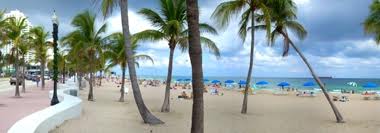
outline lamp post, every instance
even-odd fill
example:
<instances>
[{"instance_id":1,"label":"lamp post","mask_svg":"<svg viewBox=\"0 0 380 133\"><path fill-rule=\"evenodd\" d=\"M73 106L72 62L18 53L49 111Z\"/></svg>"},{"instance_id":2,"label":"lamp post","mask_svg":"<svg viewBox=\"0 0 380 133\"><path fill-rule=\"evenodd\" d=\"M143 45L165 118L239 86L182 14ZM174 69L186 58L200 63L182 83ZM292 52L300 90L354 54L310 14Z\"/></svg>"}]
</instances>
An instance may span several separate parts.
<instances>
[{"instance_id":1,"label":"lamp post","mask_svg":"<svg viewBox=\"0 0 380 133\"><path fill-rule=\"evenodd\" d=\"M54 54L53 65L53 75L54 85L53 92L53 96L51 100L51 106L52 106L59 103L59 101L57 95L57 90L58 72L58 49L57 45L58 35L58 19L54 11L52 18L53 26L53 33L52 31L53 37L53 50Z\"/></svg>"}]
</instances>

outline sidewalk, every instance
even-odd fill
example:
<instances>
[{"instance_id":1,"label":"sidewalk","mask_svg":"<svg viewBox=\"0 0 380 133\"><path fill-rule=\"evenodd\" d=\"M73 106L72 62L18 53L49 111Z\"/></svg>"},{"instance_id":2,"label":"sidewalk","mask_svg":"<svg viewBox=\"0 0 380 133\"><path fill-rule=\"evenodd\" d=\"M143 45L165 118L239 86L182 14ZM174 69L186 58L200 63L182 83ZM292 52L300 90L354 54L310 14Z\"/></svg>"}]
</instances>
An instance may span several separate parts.
<instances>
[{"instance_id":1,"label":"sidewalk","mask_svg":"<svg viewBox=\"0 0 380 133\"><path fill-rule=\"evenodd\" d=\"M26 86L26 93L21 93L22 98L14 98L14 89L8 91L0 92L0 133L6 133L9 128L16 122L20 119L30 114L40 110L49 106L50 106L50 100L48 96L49 89L50 91L52 87L53 86L52 81L48 81L47 80L46 85L44 90L41 90L41 88L35 86L35 84L28 86ZM21 92L21 88L20 86L20 90Z\"/></svg>"}]
</instances>

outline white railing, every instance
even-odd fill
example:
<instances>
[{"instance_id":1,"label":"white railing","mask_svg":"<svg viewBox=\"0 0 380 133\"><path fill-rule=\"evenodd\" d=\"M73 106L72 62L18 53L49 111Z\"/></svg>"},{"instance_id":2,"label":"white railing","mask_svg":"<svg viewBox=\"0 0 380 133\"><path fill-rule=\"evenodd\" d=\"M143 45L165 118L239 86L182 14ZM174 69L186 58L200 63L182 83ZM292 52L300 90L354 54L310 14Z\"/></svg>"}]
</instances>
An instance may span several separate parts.
<instances>
[{"instance_id":1,"label":"white railing","mask_svg":"<svg viewBox=\"0 0 380 133\"><path fill-rule=\"evenodd\" d=\"M8 133L47 133L51 130L54 129L65 121L70 119L80 117L82 109L81 105L82 101L81 99L75 96L70 95L70 91L75 91L79 96L78 86L74 83L72 79L65 84L59 84L57 93L60 100L60 103L54 106L51 106L39 111L29 115L21 119L14 124L8 131ZM51 90L49 95L50 99L52 95L52 91Z\"/></svg>"}]
</instances>

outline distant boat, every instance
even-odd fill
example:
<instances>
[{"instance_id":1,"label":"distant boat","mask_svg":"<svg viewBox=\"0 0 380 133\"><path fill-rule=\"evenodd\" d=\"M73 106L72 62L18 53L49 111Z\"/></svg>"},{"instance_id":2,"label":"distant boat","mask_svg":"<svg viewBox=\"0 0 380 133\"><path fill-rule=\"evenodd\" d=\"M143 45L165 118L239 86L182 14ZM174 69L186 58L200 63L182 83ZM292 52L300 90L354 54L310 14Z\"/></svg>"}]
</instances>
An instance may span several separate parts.
<instances>
[{"instance_id":1,"label":"distant boat","mask_svg":"<svg viewBox=\"0 0 380 133\"><path fill-rule=\"evenodd\" d=\"M333 77L331 76L328 76L324 77L318 77L321 79L333 79Z\"/></svg>"}]
</instances>

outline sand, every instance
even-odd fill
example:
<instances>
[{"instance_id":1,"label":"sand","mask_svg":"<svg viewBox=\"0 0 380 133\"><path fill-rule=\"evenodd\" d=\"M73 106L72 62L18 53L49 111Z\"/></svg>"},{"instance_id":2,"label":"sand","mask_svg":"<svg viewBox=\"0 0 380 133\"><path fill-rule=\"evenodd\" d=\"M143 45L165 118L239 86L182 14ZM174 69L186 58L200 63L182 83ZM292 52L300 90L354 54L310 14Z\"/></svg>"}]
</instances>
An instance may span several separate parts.
<instances>
[{"instance_id":1,"label":"sand","mask_svg":"<svg viewBox=\"0 0 380 133\"><path fill-rule=\"evenodd\" d=\"M278 96L268 93L262 93L249 96L248 114L240 114L243 95L239 92L235 91L223 91L224 96L215 96L208 93L204 93L205 109L205 133L291 133L380 133L380 101L372 100L366 101L359 95L349 95L350 102L335 102L337 106L340 110L346 122L342 124L335 123L335 118L333 113L323 95L319 95L315 97L297 97L294 95L282 96ZM80 118L67 121L62 125L53 131L53 133L108 133L151 133L183 133L190 132L191 118L192 100L178 100L177 97L181 90L173 90L171 94L171 113L163 113L159 112L161 106L163 101L164 91L164 86L156 87L141 87L142 93L146 104L156 116L165 122L165 124L152 126L143 123L138 113L132 94L128 94L124 103L117 102L119 95L119 91L116 84L105 82L103 86L94 88L95 102L87 102L87 90L81 91L80 95L83 100L83 112Z\"/></svg>"}]
</instances>

